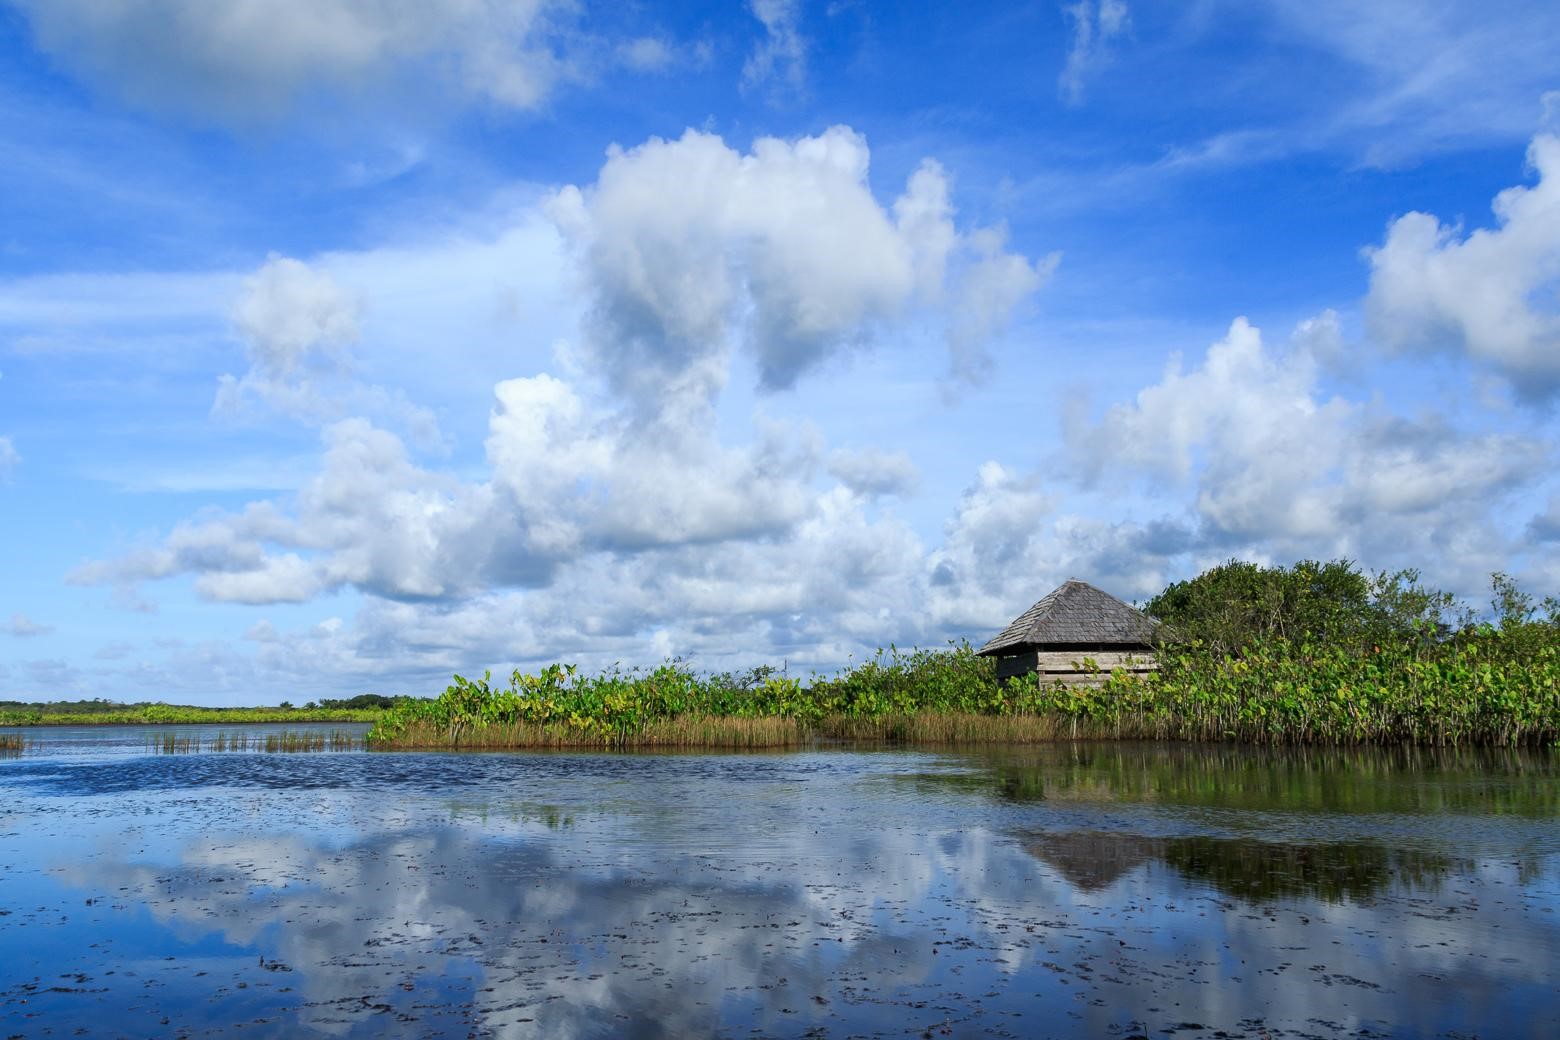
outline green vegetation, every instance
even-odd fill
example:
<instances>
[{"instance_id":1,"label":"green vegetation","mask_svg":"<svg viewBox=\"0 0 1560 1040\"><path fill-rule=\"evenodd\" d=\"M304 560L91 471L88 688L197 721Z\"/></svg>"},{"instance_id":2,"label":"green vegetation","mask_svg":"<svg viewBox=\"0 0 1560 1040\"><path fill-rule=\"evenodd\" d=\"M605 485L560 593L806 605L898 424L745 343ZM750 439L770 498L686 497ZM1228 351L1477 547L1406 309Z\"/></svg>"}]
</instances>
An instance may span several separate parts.
<instances>
[{"instance_id":1,"label":"green vegetation","mask_svg":"<svg viewBox=\"0 0 1560 1040\"><path fill-rule=\"evenodd\" d=\"M438 699L400 702L380 719L367 739L380 748L611 747L785 747L827 738L965 744L1084 738L1139 738L1291 744L1549 745L1560 741L1560 603L1551 598L1538 605L1503 575L1494 575L1494 623L1475 624L1468 610L1448 621L1452 598L1422 586L1412 570L1368 577L1347 561L1268 568L1233 561L1161 592L1146 608L1168 623L1157 675L1103 674L1097 686L1044 683L1032 675L999 684L991 659L977 657L967 644L940 651L887 649L860 665L805 683L765 667L739 675L701 676L675 660L652 670L582 675L572 666L553 665L532 676L516 671L505 686L459 676Z\"/></svg>"},{"instance_id":2,"label":"green vegetation","mask_svg":"<svg viewBox=\"0 0 1560 1040\"><path fill-rule=\"evenodd\" d=\"M311 705L299 709L290 706L272 707L214 708L155 703L123 704L97 700L90 701L42 703L0 702L0 726L77 725L220 724L268 723L375 722L385 713L381 707L322 707Z\"/></svg>"},{"instance_id":3,"label":"green vegetation","mask_svg":"<svg viewBox=\"0 0 1560 1040\"><path fill-rule=\"evenodd\" d=\"M1253 646L1275 642L1357 646L1419 638L1441 632L1447 614L1457 607L1451 595L1422 586L1417 571L1407 570L1368 577L1347 561L1301 561L1290 568L1268 567L1232 560L1185 582L1173 583L1143 606L1145 612L1167 624L1167 639L1181 645L1195 645L1214 654L1237 654ZM1504 575L1495 575L1496 582L1515 588ZM1460 618L1465 627L1473 622L1466 611Z\"/></svg>"},{"instance_id":4,"label":"green vegetation","mask_svg":"<svg viewBox=\"0 0 1560 1040\"><path fill-rule=\"evenodd\" d=\"M228 734L223 732L205 741L200 735L163 732L148 740L148 747L155 752L165 754L185 754L205 752L250 752L283 753L355 750L361 746L360 740L352 734L338 730L327 733L315 730L297 732L285 730L278 732L254 734L243 732Z\"/></svg>"}]
</instances>

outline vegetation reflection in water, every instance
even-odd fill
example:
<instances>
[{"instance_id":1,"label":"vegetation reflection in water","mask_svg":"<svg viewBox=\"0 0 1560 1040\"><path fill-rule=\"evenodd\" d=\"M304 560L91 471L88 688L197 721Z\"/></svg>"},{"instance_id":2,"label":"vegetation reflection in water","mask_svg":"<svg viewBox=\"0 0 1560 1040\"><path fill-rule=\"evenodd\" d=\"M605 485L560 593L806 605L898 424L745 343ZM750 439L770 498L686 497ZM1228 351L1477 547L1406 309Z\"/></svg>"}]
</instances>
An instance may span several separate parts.
<instances>
[{"instance_id":1,"label":"vegetation reflection in water","mask_svg":"<svg viewBox=\"0 0 1560 1040\"><path fill-rule=\"evenodd\" d=\"M1545 752L1435 749L1329 749L1289 753L1228 746L1093 743L996 750L976 757L984 769L913 773L893 778L893 783L929 793L954 792L1014 805L1130 805L1350 818L1488 816L1546 820L1560 816L1560 760ZM1076 887L1090 892L1107 888L1145 864L1160 863L1192 882L1205 884L1227 896L1257 903L1308 896L1329 903L1368 899L1394 888L1436 892L1447 878L1471 872L1474 861L1454 847L1400 847L1372 837L1294 841L1254 835L1191 834L1170 836L1101 829L1034 831L1014 831L1022 847ZM1539 877L1543 870L1543 851L1531 851L1512 858L1521 878Z\"/></svg>"},{"instance_id":2,"label":"vegetation reflection in water","mask_svg":"<svg viewBox=\"0 0 1560 1040\"><path fill-rule=\"evenodd\" d=\"M1469 813L1545 818L1560 817L1560 757L1552 752L1513 749L1371 748L1254 749L1243 746L1094 741L993 749L967 755L985 766L981 771L927 772L903 777L899 782L970 791L1016 802L1069 801L1150 803L1238 810L1422 814Z\"/></svg>"},{"instance_id":3,"label":"vegetation reflection in water","mask_svg":"<svg viewBox=\"0 0 1560 1040\"><path fill-rule=\"evenodd\" d=\"M1331 903L1368 899L1396 886L1433 892L1451 875L1472 869L1471 862L1432 852L1391 848L1369 841L1308 843L1269 842L1258 839L1197 836L1170 838L1110 832L1066 832L1038 834L1023 843L1025 849L1083 891L1096 891L1107 888L1133 870L1149 862L1159 861L1190 881L1203 883L1230 897L1257 903L1307 896Z\"/></svg>"}]
</instances>

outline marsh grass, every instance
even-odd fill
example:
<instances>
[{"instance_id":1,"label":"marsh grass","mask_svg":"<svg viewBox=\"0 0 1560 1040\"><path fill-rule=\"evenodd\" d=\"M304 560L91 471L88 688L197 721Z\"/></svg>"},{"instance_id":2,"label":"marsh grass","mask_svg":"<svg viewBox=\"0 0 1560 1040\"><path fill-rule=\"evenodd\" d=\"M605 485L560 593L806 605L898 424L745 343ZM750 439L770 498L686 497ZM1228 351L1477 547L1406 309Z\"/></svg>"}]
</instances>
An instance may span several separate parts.
<instances>
[{"instance_id":1,"label":"marsh grass","mask_svg":"<svg viewBox=\"0 0 1560 1040\"><path fill-rule=\"evenodd\" d=\"M197 753L201 748L199 737L185 736L169 732L155 735L148 740L149 746L159 754L184 754Z\"/></svg>"},{"instance_id":2,"label":"marsh grass","mask_svg":"<svg viewBox=\"0 0 1560 1040\"><path fill-rule=\"evenodd\" d=\"M389 750L438 749L494 750L520 747L546 749L750 749L800 747L817 739L817 734L797 719L774 717L753 718L701 715L689 715L651 721L638 731L611 730L560 723L507 722L461 728L453 737L448 727L422 720L409 723L392 738L376 740L373 747Z\"/></svg>"},{"instance_id":3,"label":"marsh grass","mask_svg":"<svg viewBox=\"0 0 1560 1040\"><path fill-rule=\"evenodd\" d=\"M209 750L216 752L242 752L251 750L251 742L248 734L240 733L230 735L224 732L219 734L210 743Z\"/></svg>"},{"instance_id":4,"label":"marsh grass","mask_svg":"<svg viewBox=\"0 0 1560 1040\"><path fill-rule=\"evenodd\" d=\"M817 736L827 739L870 742L955 745L1040 743L1072 739L1137 739L1147 735L1134 725L1102 725L1091 721L1052 715L991 715L964 713L921 712L870 717L833 716L819 721L816 728Z\"/></svg>"},{"instance_id":5,"label":"marsh grass","mask_svg":"<svg viewBox=\"0 0 1560 1040\"><path fill-rule=\"evenodd\" d=\"M0 756L14 757L21 754L25 750L26 740L22 734L0 734Z\"/></svg>"},{"instance_id":6,"label":"marsh grass","mask_svg":"<svg viewBox=\"0 0 1560 1040\"><path fill-rule=\"evenodd\" d=\"M148 742L150 748L160 754L221 753L244 752L264 753L337 752L357 750L364 746L359 738L346 731L284 731L277 733L257 734L221 732L205 742L198 736L163 733L151 737Z\"/></svg>"},{"instance_id":7,"label":"marsh grass","mask_svg":"<svg viewBox=\"0 0 1560 1040\"><path fill-rule=\"evenodd\" d=\"M464 728L452 740L449 729L426 721L411 723L392 739L376 739L371 746L387 750L441 749L494 750L509 748L648 749L782 749L838 742L946 745L1042 743L1070 739L1133 739L1152 735L1137 727L1107 726L1052 716L997 716L966 713L923 712L869 717L831 716L809 721L793 718L690 715L652 721L636 732L574 727L569 724L502 723Z\"/></svg>"},{"instance_id":8,"label":"marsh grass","mask_svg":"<svg viewBox=\"0 0 1560 1040\"><path fill-rule=\"evenodd\" d=\"M286 731L266 735L262 743L256 739L257 749L270 753L287 753L331 751L336 752L353 750L360 746L358 740L348 733L338 730L333 731L328 734L318 730L298 732Z\"/></svg>"}]
</instances>

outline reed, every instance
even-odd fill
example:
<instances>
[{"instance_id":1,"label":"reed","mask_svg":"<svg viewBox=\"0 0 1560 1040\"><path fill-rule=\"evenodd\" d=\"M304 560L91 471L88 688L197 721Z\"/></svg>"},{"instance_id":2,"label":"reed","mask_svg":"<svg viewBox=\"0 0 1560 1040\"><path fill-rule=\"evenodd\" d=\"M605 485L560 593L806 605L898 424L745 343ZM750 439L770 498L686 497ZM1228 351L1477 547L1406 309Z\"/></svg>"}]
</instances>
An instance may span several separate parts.
<instances>
[{"instance_id":1,"label":"reed","mask_svg":"<svg viewBox=\"0 0 1560 1040\"><path fill-rule=\"evenodd\" d=\"M816 739L816 735L799 720L775 717L749 718L726 716L692 715L656 720L637 731L618 731L559 723L506 722L463 727L453 734L448 728L425 720L410 722L392 737L378 738L371 746L385 750L447 749L454 750L493 750L514 748L627 750L632 749L751 749L797 747Z\"/></svg>"},{"instance_id":2,"label":"reed","mask_svg":"<svg viewBox=\"0 0 1560 1040\"><path fill-rule=\"evenodd\" d=\"M265 734L219 733L205 742L197 735L183 735L167 732L151 736L147 742L148 748L159 754L225 753L240 752L290 753L331 751L336 752L358 750L364 745L358 737L346 731L284 731Z\"/></svg>"},{"instance_id":3,"label":"reed","mask_svg":"<svg viewBox=\"0 0 1560 1040\"><path fill-rule=\"evenodd\" d=\"M186 754L195 753L201 750L199 738L181 735L170 732L159 734L148 739L148 745L159 754Z\"/></svg>"},{"instance_id":4,"label":"reed","mask_svg":"<svg viewBox=\"0 0 1560 1040\"><path fill-rule=\"evenodd\" d=\"M333 751L337 752L352 750L360 746L357 738L343 731L335 730L328 734L318 730L297 732L285 730L279 733L266 734L262 743L257 737L256 746L268 753L292 753Z\"/></svg>"},{"instance_id":5,"label":"reed","mask_svg":"<svg viewBox=\"0 0 1560 1040\"><path fill-rule=\"evenodd\" d=\"M13 756L21 754L25 750L26 740L21 734L0 734L0 755Z\"/></svg>"},{"instance_id":6,"label":"reed","mask_svg":"<svg viewBox=\"0 0 1560 1040\"><path fill-rule=\"evenodd\" d=\"M224 732L217 735L210 744L210 750L214 752L243 752L251 749L251 743L249 735L245 733L237 733L230 735Z\"/></svg>"}]
</instances>

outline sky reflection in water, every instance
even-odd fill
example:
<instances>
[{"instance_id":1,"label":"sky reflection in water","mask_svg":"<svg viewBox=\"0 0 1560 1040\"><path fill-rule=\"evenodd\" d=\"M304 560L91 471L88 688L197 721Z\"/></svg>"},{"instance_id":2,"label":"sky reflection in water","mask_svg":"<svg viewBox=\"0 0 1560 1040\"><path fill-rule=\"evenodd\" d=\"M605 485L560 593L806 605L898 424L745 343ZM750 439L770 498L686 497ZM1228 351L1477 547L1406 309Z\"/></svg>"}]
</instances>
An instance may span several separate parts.
<instances>
[{"instance_id":1,"label":"sky reflection in water","mask_svg":"<svg viewBox=\"0 0 1560 1040\"><path fill-rule=\"evenodd\" d=\"M725 1035L1152 1036L1555 1035L1560 987L1560 766L1552 755L1296 754L1112 745L994 753L850 752L733 756L250 754L151 755L133 730L82 740L63 732L0 768L0 1036L130 1035L679 1036Z\"/></svg>"}]
</instances>

